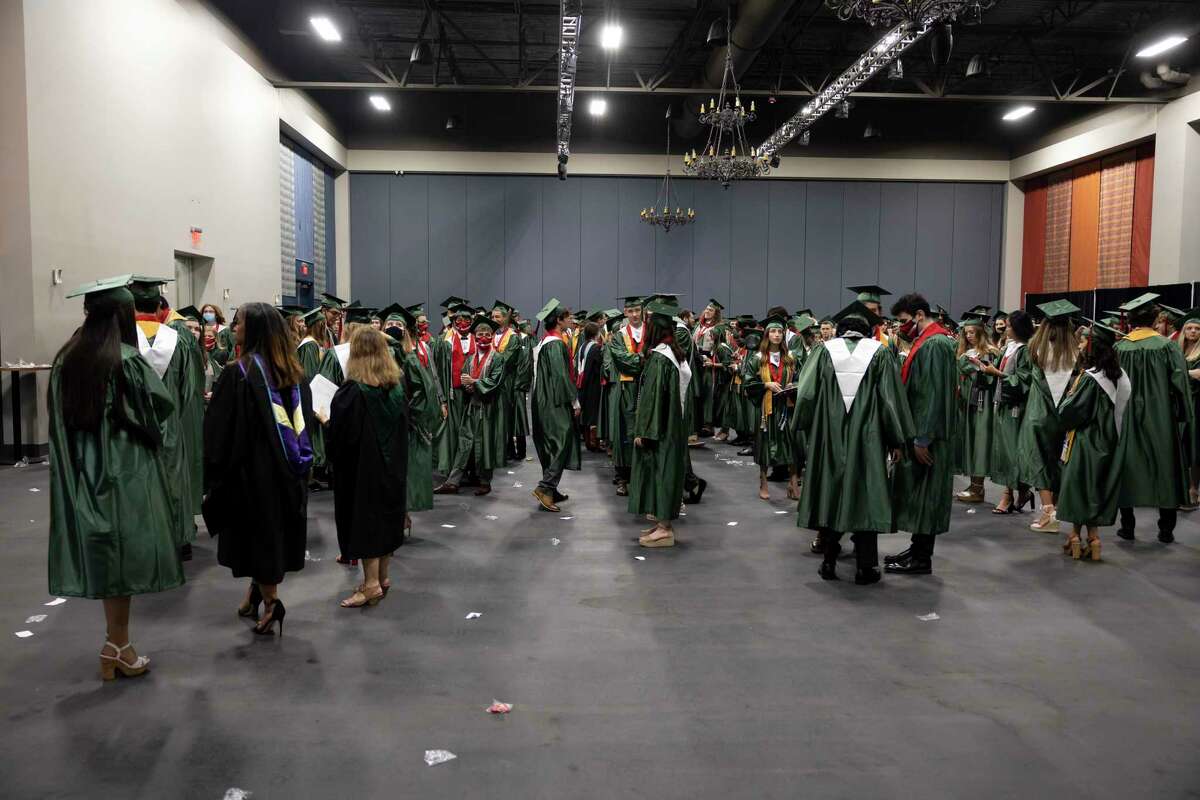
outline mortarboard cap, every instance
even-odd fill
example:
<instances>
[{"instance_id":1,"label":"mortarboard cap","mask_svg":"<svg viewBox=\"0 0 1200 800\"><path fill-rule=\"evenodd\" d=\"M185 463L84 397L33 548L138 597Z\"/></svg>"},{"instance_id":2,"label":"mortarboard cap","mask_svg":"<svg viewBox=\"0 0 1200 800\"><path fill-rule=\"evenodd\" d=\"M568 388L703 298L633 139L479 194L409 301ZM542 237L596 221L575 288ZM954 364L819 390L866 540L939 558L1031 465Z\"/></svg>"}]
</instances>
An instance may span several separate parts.
<instances>
[{"instance_id":1,"label":"mortarboard cap","mask_svg":"<svg viewBox=\"0 0 1200 800\"><path fill-rule=\"evenodd\" d=\"M458 303L448 308L447 310L449 314L456 317L461 316L474 316L475 311L472 307L465 303Z\"/></svg>"},{"instance_id":2,"label":"mortarboard cap","mask_svg":"<svg viewBox=\"0 0 1200 800\"><path fill-rule=\"evenodd\" d=\"M426 314L423 303L419 303L405 307L406 310L415 317L427 315Z\"/></svg>"},{"instance_id":3,"label":"mortarboard cap","mask_svg":"<svg viewBox=\"0 0 1200 800\"><path fill-rule=\"evenodd\" d=\"M390 319L403 319L403 313L405 310L399 303L393 303L380 310L375 315L384 322Z\"/></svg>"},{"instance_id":4,"label":"mortarboard cap","mask_svg":"<svg viewBox=\"0 0 1200 800\"><path fill-rule=\"evenodd\" d=\"M1077 315L1081 313L1081 309L1066 299L1060 299L1049 302L1038 304L1037 308L1045 315L1045 317L1052 320Z\"/></svg>"},{"instance_id":5,"label":"mortarboard cap","mask_svg":"<svg viewBox=\"0 0 1200 800\"><path fill-rule=\"evenodd\" d=\"M447 309L451 309L459 305L468 304L469 300L457 296L451 295L441 302L441 307Z\"/></svg>"},{"instance_id":6,"label":"mortarboard cap","mask_svg":"<svg viewBox=\"0 0 1200 800\"><path fill-rule=\"evenodd\" d=\"M882 303L882 296L892 294L878 285L862 285L860 286L850 286L845 289L856 293L856 299L860 302L867 302Z\"/></svg>"},{"instance_id":7,"label":"mortarboard cap","mask_svg":"<svg viewBox=\"0 0 1200 800\"><path fill-rule=\"evenodd\" d=\"M798 333L803 333L818 325L817 322L809 313L802 313L794 317L795 326Z\"/></svg>"},{"instance_id":8,"label":"mortarboard cap","mask_svg":"<svg viewBox=\"0 0 1200 800\"><path fill-rule=\"evenodd\" d=\"M853 316L861 318L872 328L880 324L881 318L867 307L862 301L857 299L851 303L834 315L829 321L836 323L847 317Z\"/></svg>"},{"instance_id":9,"label":"mortarboard cap","mask_svg":"<svg viewBox=\"0 0 1200 800\"><path fill-rule=\"evenodd\" d=\"M199 322L202 316L199 310L192 304L181 309L177 309L177 313L184 318Z\"/></svg>"},{"instance_id":10,"label":"mortarboard cap","mask_svg":"<svg viewBox=\"0 0 1200 800\"><path fill-rule=\"evenodd\" d=\"M673 299L662 298L656 295L653 299L649 300L646 304L645 308L649 313L674 319L680 314L681 310L677 304Z\"/></svg>"},{"instance_id":11,"label":"mortarboard cap","mask_svg":"<svg viewBox=\"0 0 1200 800\"><path fill-rule=\"evenodd\" d=\"M1145 293L1120 305L1118 308L1121 312L1130 312L1135 311L1147 305L1155 302L1161 296L1156 293Z\"/></svg>"},{"instance_id":12,"label":"mortarboard cap","mask_svg":"<svg viewBox=\"0 0 1200 800\"><path fill-rule=\"evenodd\" d=\"M374 308L353 304L345 309L346 321L353 323L369 323L376 311Z\"/></svg>"},{"instance_id":13,"label":"mortarboard cap","mask_svg":"<svg viewBox=\"0 0 1200 800\"><path fill-rule=\"evenodd\" d=\"M100 295L100 293L118 290L126 290L133 276L129 274L114 276L100 279L80 286L67 293L64 297L71 298L82 296Z\"/></svg>"},{"instance_id":14,"label":"mortarboard cap","mask_svg":"<svg viewBox=\"0 0 1200 800\"><path fill-rule=\"evenodd\" d=\"M634 307L643 305L645 301L641 295L628 295L618 298L624 301L624 307Z\"/></svg>"},{"instance_id":15,"label":"mortarboard cap","mask_svg":"<svg viewBox=\"0 0 1200 800\"><path fill-rule=\"evenodd\" d=\"M493 305L493 310L498 309L502 310L505 314L510 315L515 311L514 307L502 300L496 299Z\"/></svg>"},{"instance_id":16,"label":"mortarboard cap","mask_svg":"<svg viewBox=\"0 0 1200 800\"><path fill-rule=\"evenodd\" d=\"M161 287L169 282L173 282L174 278L163 278L154 276L140 275L135 275L130 276L129 289L137 300L147 300L156 299L161 296Z\"/></svg>"},{"instance_id":17,"label":"mortarboard cap","mask_svg":"<svg viewBox=\"0 0 1200 800\"><path fill-rule=\"evenodd\" d=\"M557 298L551 298L536 315L538 320L544 322L553 315L557 316L562 311L566 310Z\"/></svg>"},{"instance_id":18,"label":"mortarboard cap","mask_svg":"<svg viewBox=\"0 0 1200 800\"><path fill-rule=\"evenodd\" d=\"M346 301L329 293L322 293L321 306L332 309L341 309L347 305Z\"/></svg>"},{"instance_id":19,"label":"mortarboard cap","mask_svg":"<svg viewBox=\"0 0 1200 800\"><path fill-rule=\"evenodd\" d=\"M1104 341L1110 346L1125 336L1120 331L1102 322L1084 317L1083 319L1091 325L1088 335L1090 341Z\"/></svg>"},{"instance_id":20,"label":"mortarboard cap","mask_svg":"<svg viewBox=\"0 0 1200 800\"><path fill-rule=\"evenodd\" d=\"M772 327L786 328L786 321L783 316L774 315L776 316L771 316L761 321L761 325L764 330L766 330Z\"/></svg>"},{"instance_id":21,"label":"mortarboard cap","mask_svg":"<svg viewBox=\"0 0 1200 800\"><path fill-rule=\"evenodd\" d=\"M1196 307L1181 313L1175 323L1180 329L1185 324L1190 323L1200 323L1200 307Z\"/></svg>"},{"instance_id":22,"label":"mortarboard cap","mask_svg":"<svg viewBox=\"0 0 1200 800\"><path fill-rule=\"evenodd\" d=\"M319 320L324 319L324 309L320 307L317 307L302 315L301 319L306 326L311 326Z\"/></svg>"},{"instance_id":23,"label":"mortarboard cap","mask_svg":"<svg viewBox=\"0 0 1200 800\"><path fill-rule=\"evenodd\" d=\"M1172 323L1176 323L1183 316L1185 312L1177 308L1160 303L1159 306L1162 311L1166 312L1171 319Z\"/></svg>"},{"instance_id":24,"label":"mortarboard cap","mask_svg":"<svg viewBox=\"0 0 1200 800\"><path fill-rule=\"evenodd\" d=\"M494 331L497 327L497 323L495 323L489 315L480 313L475 315L471 323L471 331L475 331L482 325L486 325L489 329Z\"/></svg>"},{"instance_id":25,"label":"mortarboard cap","mask_svg":"<svg viewBox=\"0 0 1200 800\"><path fill-rule=\"evenodd\" d=\"M723 311L725 307L721 302L711 297L707 304L720 311Z\"/></svg>"}]
</instances>

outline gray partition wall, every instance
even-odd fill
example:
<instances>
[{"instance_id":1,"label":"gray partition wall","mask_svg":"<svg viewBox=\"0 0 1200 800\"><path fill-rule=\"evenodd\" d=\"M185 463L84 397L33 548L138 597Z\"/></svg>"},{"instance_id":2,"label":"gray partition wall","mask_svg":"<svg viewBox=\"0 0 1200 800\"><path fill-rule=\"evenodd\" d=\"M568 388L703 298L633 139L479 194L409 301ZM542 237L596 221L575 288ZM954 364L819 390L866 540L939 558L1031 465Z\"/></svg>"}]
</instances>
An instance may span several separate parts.
<instances>
[{"instance_id":1,"label":"gray partition wall","mask_svg":"<svg viewBox=\"0 0 1200 800\"><path fill-rule=\"evenodd\" d=\"M696 208L696 223L666 233L640 222L638 210L654 202L658 180L642 178L574 177L564 182L548 176L455 175L354 173L350 177L351 296L369 305L423 302L432 307L449 294L463 295L484 306L502 298L530 317L552 295L574 308L613 307L618 296L663 291L681 293L684 307L701 307L710 296L722 300L730 312L763 315L769 306L810 307L822 314L835 311L851 299L845 285L877 283L897 294L915 289L958 314L975 304L997 305L1003 224L1003 185L976 183L765 180L733 184L727 191L712 182L681 180L676 183L679 204Z\"/></svg>"}]
</instances>

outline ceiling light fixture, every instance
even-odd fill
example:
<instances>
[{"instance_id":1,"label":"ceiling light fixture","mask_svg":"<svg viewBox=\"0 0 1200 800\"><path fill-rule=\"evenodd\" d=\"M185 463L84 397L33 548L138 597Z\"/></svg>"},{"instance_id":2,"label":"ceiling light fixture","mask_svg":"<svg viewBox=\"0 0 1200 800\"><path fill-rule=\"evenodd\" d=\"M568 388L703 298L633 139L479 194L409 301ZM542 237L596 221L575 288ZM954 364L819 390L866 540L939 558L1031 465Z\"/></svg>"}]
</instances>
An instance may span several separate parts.
<instances>
[{"instance_id":1,"label":"ceiling light fixture","mask_svg":"<svg viewBox=\"0 0 1200 800\"><path fill-rule=\"evenodd\" d=\"M383 95L372 95L368 98L370 103L377 111L384 112L391 110L391 106L388 100Z\"/></svg>"},{"instance_id":2,"label":"ceiling light fixture","mask_svg":"<svg viewBox=\"0 0 1200 800\"><path fill-rule=\"evenodd\" d=\"M607 110L607 101L602 98L594 98L589 101L589 105L588 109L590 114L597 117L605 115Z\"/></svg>"},{"instance_id":3,"label":"ceiling light fixture","mask_svg":"<svg viewBox=\"0 0 1200 800\"><path fill-rule=\"evenodd\" d=\"M311 17L310 23L320 37L326 41L340 41L341 37L339 32L328 17Z\"/></svg>"},{"instance_id":4,"label":"ceiling light fixture","mask_svg":"<svg viewBox=\"0 0 1200 800\"><path fill-rule=\"evenodd\" d=\"M600 43L602 48L606 50L615 50L619 48L622 42L623 34L623 30L620 25L611 23L605 25L601 31Z\"/></svg>"},{"instance_id":5,"label":"ceiling light fixture","mask_svg":"<svg viewBox=\"0 0 1200 800\"><path fill-rule=\"evenodd\" d=\"M1136 56L1140 58L1151 58L1175 47L1187 41L1187 37L1179 35L1171 35L1159 41L1149 45L1136 53Z\"/></svg>"},{"instance_id":6,"label":"ceiling light fixture","mask_svg":"<svg viewBox=\"0 0 1200 800\"><path fill-rule=\"evenodd\" d=\"M1031 106L1026 105L1013 108L1002 116L1002 119L1009 122L1021 119L1033 113L1036 110Z\"/></svg>"}]
</instances>

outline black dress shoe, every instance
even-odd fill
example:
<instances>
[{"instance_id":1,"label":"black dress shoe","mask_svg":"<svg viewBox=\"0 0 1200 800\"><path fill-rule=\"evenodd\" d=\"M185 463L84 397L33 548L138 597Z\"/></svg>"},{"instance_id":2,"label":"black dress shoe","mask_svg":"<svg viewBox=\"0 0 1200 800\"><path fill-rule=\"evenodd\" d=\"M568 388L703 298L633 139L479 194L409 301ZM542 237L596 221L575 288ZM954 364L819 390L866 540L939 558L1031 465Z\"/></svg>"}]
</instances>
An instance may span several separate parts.
<instances>
[{"instance_id":1,"label":"black dress shoe","mask_svg":"<svg viewBox=\"0 0 1200 800\"><path fill-rule=\"evenodd\" d=\"M617 484L616 495L620 497L627 497L629 493L628 488L628 484L624 482L620 482Z\"/></svg>"},{"instance_id":2,"label":"black dress shoe","mask_svg":"<svg viewBox=\"0 0 1200 800\"><path fill-rule=\"evenodd\" d=\"M1135 535L1134 530L1121 527L1116 532L1119 538L1129 541L1135 540Z\"/></svg>"},{"instance_id":3,"label":"black dress shoe","mask_svg":"<svg viewBox=\"0 0 1200 800\"><path fill-rule=\"evenodd\" d=\"M931 559L915 556L910 558L905 563L890 563L885 565L885 569L888 573L899 574L921 575L932 574L932 568Z\"/></svg>"},{"instance_id":4,"label":"black dress shoe","mask_svg":"<svg viewBox=\"0 0 1200 800\"><path fill-rule=\"evenodd\" d=\"M180 551L180 555L181 561L191 561L193 557L192 545L189 543L181 546Z\"/></svg>"},{"instance_id":5,"label":"black dress shoe","mask_svg":"<svg viewBox=\"0 0 1200 800\"><path fill-rule=\"evenodd\" d=\"M823 552L823 546L820 538L815 538L811 541L810 548L813 554L821 555Z\"/></svg>"},{"instance_id":6,"label":"black dress shoe","mask_svg":"<svg viewBox=\"0 0 1200 800\"><path fill-rule=\"evenodd\" d=\"M880 581L882 576L877 568L872 567L864 569L862 568L857 569L854 582L858 585L868 585L876 583Z\"/></svg>"},{"instance_id":7,"label":"black dress shoe","mask_svg":"<svg viewBox=\"0 0 1200 800\"><path fill-rule=\"evenodd\" d=\"M708 483L705 479L697 477L695 486L688 492L684 499L685 504L690 505L699 504L704 493L707 487Z\"/></svg>"},{"instance_id":8,"label":"black dress shoe","mask_svg":"<svg viewBox=\"0 0 1200 800\"><path fill-rule=\"evenodd\" d=\"M569 495L561 493L554 489L553 496L554 502L557 503L566 501L570 500Z\"/></svg>"},{"instance_id":9,"label":"black dress shoe","mask_svg":"<svg viewBox=\"0 0 1200 800\"><path fill-rule=\"evenodd\" d=\"M738 451L736 455L743 456L754 456L754 448L751 446Z\"/></svg>"},{"instance_id":10,"label":"black dress shoe","mask_svg":"<svg viewBox=\"0 0 1200 800\"><path fill-rule=\"evenodd\" d=\"M884 561L885 565L890 564L907 563L911 558L911 547L897 554L884 556Z\"/></svg>"},{"instance_id":11,"label":"black dress shoe","mask_svg":"<svg viewBox=\"0 0 1200 800\"><path fill-rule=\"evenodd\" d=\"M1158 534L1158 541L1165 544L1174 543L1175 539L1173 532L1169 531L1160 531Z\"/></svg>"},{"instance_id":12,"label":"black dress shoe","mask_svg":"<svg viewBox=\"0 0 1200 800\"><path fill-rule=\"evenodd\" d=\"M836 571L836 563L823 561L819 569L818 573L821 578L828 581L839 580Z\"/></svg>"}]
</instances>

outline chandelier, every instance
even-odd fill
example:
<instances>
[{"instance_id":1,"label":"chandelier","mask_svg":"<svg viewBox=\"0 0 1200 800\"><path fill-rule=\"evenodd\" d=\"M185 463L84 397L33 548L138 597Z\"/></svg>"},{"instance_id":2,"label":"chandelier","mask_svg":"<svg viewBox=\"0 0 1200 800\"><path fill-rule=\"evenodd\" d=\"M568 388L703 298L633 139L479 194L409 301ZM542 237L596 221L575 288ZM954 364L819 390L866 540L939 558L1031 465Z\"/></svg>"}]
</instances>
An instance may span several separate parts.
<instances>
[{"instance_id":1,"label":"chandelier","mask_svg":"<svg viewBox=\"0 0 1200 800\"><path fill-rule=\"evenodd\" d=\"M914 25L928 24L937 21L957 21L961 15L965 23L979 23L983 11L993 6L997 0L826 0L826 4L840 20L847 21L857 16L872 26L892 26L904 21Z\"/></svg>"},{"instance_id":2,"label":"chandelier","mask_svg":"<svg viewBox=\"0 0 1200 800\"><path fill-rule=\"evenodd\" d=\"M726 47L724 73L720 90L716 99L711 98L707 107L701 104L698 116L701 123L709 126L707 141L702 152L685 153L683 170L686 175L720 181L724 188L728 188L730 182L758 177L768 174L770 170L767 156L760 157L747 141L744 129L745 124L756 119L755 105L752 100L747 111L740 99L740 91L732 64L732 39ZM731 15L727 12L727 30L731 29Z\"/></svg>"},{"instance_id":3,"label":"chandelier","mask_svg":"<svg viewBox=\"0 0 1200 800\"><path fill-rule=\"evenodd\" d=\"M654 205L641 210L640 217L642 221L653 226L661 226L666 234L671 228L688 224L695 221L696 215L694 209L688 208L685 213L677 203L671 183L670 154L670 123L671 111L667 110L667 161L665 177L658 191Z\"/></svg>"}]
</instances>

